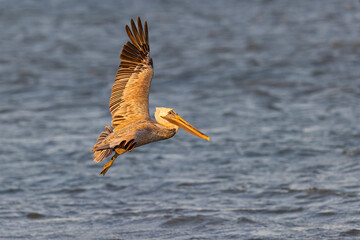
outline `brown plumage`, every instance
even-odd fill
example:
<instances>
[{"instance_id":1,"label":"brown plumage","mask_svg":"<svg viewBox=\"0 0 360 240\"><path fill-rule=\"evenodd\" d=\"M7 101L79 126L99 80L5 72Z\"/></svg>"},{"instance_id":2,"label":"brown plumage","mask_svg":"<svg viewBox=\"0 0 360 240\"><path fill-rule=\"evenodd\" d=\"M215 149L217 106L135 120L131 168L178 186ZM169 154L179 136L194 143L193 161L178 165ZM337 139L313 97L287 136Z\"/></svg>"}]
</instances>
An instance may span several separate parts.
<instances>
[{"instance_id":1,"label":"brown plumage","mask_svg":"<svg viewBox=\"0 0 360 240\"><path fill-rule=\"evenodd\" d=\"M149 39L147 22L145 21L143 29L140 17L137 17L137 28L134 21L131 18L131 29L127 24L125 28L130 40L123 47L120 57L121 61L115 79L110 99L109 108L113 119L112 124L113 129L109 126L105 127L105 131L100 134L93 149L95 162L100 162L115 152L109 163L104 165L104 169L99 173L104 175L111 166L116 157L128 151L130 152L135 148L145 144L166 139L175 135L179 126L183 128L187 131L195 135L210 140L207 136L196 129L181 118L171 108L157 108L155 115L157 122L153 120L149 117L148 104L149 90L151 81L153 74L153 64L150 55Z\"/></svg>"}]
</instances>

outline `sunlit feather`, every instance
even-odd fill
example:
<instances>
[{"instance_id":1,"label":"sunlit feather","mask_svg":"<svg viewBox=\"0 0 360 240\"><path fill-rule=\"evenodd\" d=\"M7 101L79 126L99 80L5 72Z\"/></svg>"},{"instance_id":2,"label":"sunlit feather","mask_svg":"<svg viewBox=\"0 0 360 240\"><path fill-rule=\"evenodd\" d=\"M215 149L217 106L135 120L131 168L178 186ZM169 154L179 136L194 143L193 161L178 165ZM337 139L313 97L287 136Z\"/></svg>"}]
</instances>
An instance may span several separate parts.
<instances>
[{"instance_id":1,"label":"sunlit feather","mask_svg":"<svg viewBox=\"0 0 360 240\"><path fill-rule=\"evenodd\" d=\"M115 152L109 163L105 164L103 169L100 174L105 174L118 156L128 151L130 152L135 148L149 143L167 139L175 135L179 127L183 128L187 131L199 137L209 140L207 136L189 124L181 118L171 108L157 108L155 115L157 122L150 118L148 107L149 89L153 74L153 63L150 57L150 51L148 31L148 26L146 20L143 27L140 17L137 17L137 27L135 23L131 18L130 27L126 25L125 29L130 40L123 47L120 57L121 61L119 67L112 90L109 105L109 109L112 116L112 125L113 129L109 126L105 127L105 132L101 133L92 151L94 154L94 161L99 162L108 157Z\"/></svg>"}]
</instances>

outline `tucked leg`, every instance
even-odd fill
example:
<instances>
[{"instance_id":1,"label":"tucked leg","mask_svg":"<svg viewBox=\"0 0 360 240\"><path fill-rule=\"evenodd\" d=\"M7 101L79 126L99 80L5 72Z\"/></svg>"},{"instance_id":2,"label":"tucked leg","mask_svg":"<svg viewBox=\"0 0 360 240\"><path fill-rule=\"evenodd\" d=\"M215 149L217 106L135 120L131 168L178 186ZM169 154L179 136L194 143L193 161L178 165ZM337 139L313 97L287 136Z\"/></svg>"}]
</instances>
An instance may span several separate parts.
<instances>
[{"instance_id":1,"label":"tucked leg","mask_svg":"<svg viewBox=\"0 0 360 240\"><path fill-rule=\"evenodd\" d=\"M112 165L114 161L114 160L120 155L115 152L114 156L112 157L109 163L108 163L103 166L103 170L101 171L99 175L103 174L102 175L104 176L108 170Z\"/></svg>"},{"instance_id":2,"label":"tucked leg","mask_svg":"<svg viewBox=\"0 0 360 240\"><path fill-rule=\"evenodd\" d=\"M109 163L108 163L103 166L103 170L101 171L99 175L103 174L102 175L104 176L108 170L112 165L115 159L120 155L126 152L126 150L125 149L117 148L115 149L115 153L111 159Z\"/></svg>"}]
</instances>

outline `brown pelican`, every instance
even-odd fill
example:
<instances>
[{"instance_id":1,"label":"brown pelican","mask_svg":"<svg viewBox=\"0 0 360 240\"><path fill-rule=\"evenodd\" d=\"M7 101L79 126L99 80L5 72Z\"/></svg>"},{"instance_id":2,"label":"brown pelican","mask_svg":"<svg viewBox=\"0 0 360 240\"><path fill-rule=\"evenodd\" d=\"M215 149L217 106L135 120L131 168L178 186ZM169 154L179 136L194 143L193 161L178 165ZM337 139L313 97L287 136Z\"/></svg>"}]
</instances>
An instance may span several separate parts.
<instances>
[{"instance_id":1,"label":"brown pelican","mask_svg":"<svg viewBox=\"0 0 360 240\"><path fill-rule=\"evenodd\" d=\"M155 117L156 121L152 120L149 115L148 104L149 89L153 74L153 65L150 56L149 40L147 22L144 22L144 29L139 16L137 19L137 27L131 18L131 31L129 25L126 25L126 31L130 40L123 47L120 57L121 61L115 79L110 99L109 108L113 119L112 124L113 129L109 126L105 126L105 131L100 134L93 149L95 162L100 162L115 152L109 163L105 164L100 174L105 174L118 156L128 151L130 152L135 148L150 143L170 138L174 136L180 127L186 131L198 137L203 138L209 141L210 138L188 123L184 120L171 108L160 107L156 108Z\"/></svg>"}]
</instances>

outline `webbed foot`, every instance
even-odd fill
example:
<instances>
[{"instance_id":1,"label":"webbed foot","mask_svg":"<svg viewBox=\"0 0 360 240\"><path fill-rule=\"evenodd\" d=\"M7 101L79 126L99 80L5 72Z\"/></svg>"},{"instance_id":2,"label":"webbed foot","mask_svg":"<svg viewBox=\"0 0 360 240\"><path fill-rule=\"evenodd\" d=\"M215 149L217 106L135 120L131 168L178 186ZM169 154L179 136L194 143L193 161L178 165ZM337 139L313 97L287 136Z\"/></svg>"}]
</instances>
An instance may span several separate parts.
<instances>
[{"instance_id":1,"label":"webbed foot","mask_svg":"<svg viewBox=\"0 0 360 240\"><path fill-rule=\"evenodd\" d=\"M101 171L99 175L101 175L105 176L105 175L108 170L112 165L115 159L120 155L126 152L127 150L119 148L116 148L115 151L115 153L111 159L109 163L108 163L103 166L103 170Z\"/></svg>"},{"instance_id":2,"label":"webbed foot","mask_svg":"<svg viewBox=\"0 0 360 240\"><path fill-rule=\"evenodd\" d=\"M101 175L105 176L106 173L111 166L112 166L113 162L114 161L111 161L103 166L103 170L101 171L99 175L103 174Z\"/></svg>"},{"instance_id":3,"label":"webbed foot","mask_svg":"<svg viewBox=\"0 0 360 240\"><path fill-rule=\"evenodd\" d=\"M118 155L116 152L112 158L111 158L110 162L106 164L103 166L103 170L101 171L99 175L103 174L101 175L105 176L105 175L108 170L112 165L115 159L116 159Z\"/></svg>"}]
</instances>

